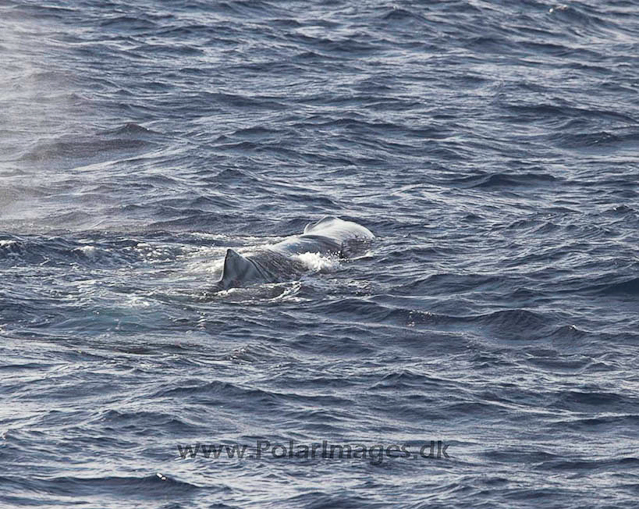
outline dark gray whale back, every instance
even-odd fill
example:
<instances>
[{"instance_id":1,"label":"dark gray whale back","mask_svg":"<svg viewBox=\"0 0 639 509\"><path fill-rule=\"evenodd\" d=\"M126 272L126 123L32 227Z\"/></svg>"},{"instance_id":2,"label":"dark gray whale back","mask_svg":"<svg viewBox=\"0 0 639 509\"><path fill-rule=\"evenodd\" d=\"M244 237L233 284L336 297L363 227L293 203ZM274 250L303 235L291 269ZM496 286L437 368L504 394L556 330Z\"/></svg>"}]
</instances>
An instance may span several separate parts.
<instances>
[{"instance_id":1,"label":"dark gray whale back","mask_svg":"<svg viewBox=\"0 0 639 509\"><path fill-rule=\"evenodd\" d=\"M318 222L307 225L302 235L290 237L276 244L262 249L247 256L243 256L232 249L227 250L221 279L216 283L215 291L259 283L268 283L279 282L297 278L309 269L296 255L307 253L314 253L327 256L345 257L350 256L369 244L375 236L363 226L328 215Z\"/></svg>"}]
</instances>

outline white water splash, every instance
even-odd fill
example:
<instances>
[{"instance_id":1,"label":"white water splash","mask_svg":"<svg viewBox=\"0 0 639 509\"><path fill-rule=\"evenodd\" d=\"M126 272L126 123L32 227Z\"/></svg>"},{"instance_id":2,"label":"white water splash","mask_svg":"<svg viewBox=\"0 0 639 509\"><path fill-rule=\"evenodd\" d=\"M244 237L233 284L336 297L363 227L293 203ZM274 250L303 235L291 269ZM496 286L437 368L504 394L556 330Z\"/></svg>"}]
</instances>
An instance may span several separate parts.
<instances>
[{"instance_id":1,"label":"white water splash","mask_svg":"<svg viewBox=\"0 0 639 509\"><path fill-rule=\"evenodd\" d=\"M334 272L339 266L339 258L331 256L326 256L316 253L302 253L304 254L295 255L294 257L303 263L311 270L315 272Z\"/></svg>"}]
</instances>

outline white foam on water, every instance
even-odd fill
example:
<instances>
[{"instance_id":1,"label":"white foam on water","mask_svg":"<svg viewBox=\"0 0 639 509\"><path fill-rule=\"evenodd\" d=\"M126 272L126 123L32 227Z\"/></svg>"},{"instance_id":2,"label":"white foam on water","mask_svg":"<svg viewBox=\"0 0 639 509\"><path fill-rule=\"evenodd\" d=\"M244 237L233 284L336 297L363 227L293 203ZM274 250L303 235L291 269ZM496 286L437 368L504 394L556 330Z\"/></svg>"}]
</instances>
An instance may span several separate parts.
<instances>
[{"instance_id":1,"label":"white foam on water","mask_svg":"<svg viewBox=\"0 0 639 509\"><path fill-rule=\"evenodd\" d=\"M311 270L315 272L334 272L339 266L339 258L331 256L326 256L316 253L302 253L304 254L295 255L294 258L298 259Z\"/></svg>"},{"instance_id":2,"label":"white foam on water","mask_svg":"<svg viewBox=\"0 0 639 509\"><path fill-rule=\"evenodd\" d=\"M76 249L79 251L89 258L94 259L97 251L95 246L84 246Z\"/></svg>"}]
</instances>

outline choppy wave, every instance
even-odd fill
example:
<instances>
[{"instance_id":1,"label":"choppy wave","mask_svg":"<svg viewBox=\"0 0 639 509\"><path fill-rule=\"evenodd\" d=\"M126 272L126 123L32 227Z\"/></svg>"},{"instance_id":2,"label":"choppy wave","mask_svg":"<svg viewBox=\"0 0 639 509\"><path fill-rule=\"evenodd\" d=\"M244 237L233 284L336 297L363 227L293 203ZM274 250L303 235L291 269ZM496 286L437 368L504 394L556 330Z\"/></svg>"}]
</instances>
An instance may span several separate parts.
<instances>
[{"instance_id":1,"label":"choppy wave","mask_svg":"<svg viewBox=\"0 0 639 509\"><path fill-rule=\"evenodd\" d=\"M6 412L0 412L0 503L5 506L168 507L635 507L638 407L635 375L639 294L638 89L639 20L636 3L622 0L553 2L367 0L361 3L272 1L76 2L0 1L0 359L0 389ZM377 235L368 253L350 261L303 255L310 272L299 280L213 293L226 248L254 249L302 232L306 223L328 214L359 221ZM260 440L420 446L436 439L450 444L451 459L416 462L397 458L378 463L359 459L263 460L180 458L177 444L247 442Z\"/></svg>"}]
</instances>

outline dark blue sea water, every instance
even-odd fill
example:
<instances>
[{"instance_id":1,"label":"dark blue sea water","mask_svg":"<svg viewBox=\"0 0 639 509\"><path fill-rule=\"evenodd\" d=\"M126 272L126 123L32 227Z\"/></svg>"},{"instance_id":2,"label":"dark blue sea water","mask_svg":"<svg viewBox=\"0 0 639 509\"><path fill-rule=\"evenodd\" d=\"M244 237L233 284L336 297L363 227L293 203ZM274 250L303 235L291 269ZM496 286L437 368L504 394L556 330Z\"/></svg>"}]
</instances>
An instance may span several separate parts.
<instances>
[{"instance_id":1,"label":"dark blue sea water","mask_svg":"<svg viewBox=\"0 0 639 509\"><path fill-rule=\"evenodd\" d=\"M639 498L639 5L636 0L579 0L560 5L547 0L347 1L0 0L0 506L165 508L280 507L632 508ZM245 249L277 242L327 214L359 222L378 237L365 254L349 260L317 258L302 279L211 294L226 248ZM321 443L362 448L368 455L287 456ZM188 445L248 447L245 458L187 453ZM412 457L377 454L403 446ZM433 442L435 458L416 453Z\"/></svg>"}]
</instances>

